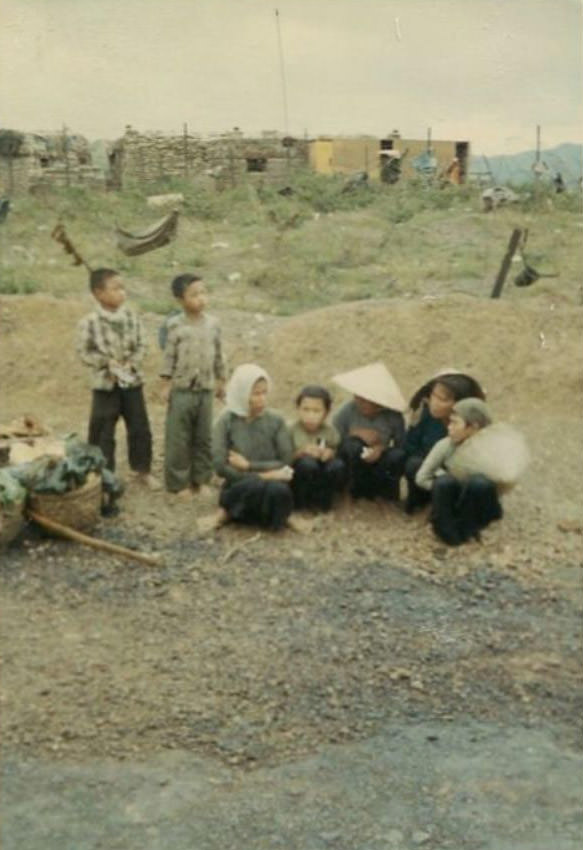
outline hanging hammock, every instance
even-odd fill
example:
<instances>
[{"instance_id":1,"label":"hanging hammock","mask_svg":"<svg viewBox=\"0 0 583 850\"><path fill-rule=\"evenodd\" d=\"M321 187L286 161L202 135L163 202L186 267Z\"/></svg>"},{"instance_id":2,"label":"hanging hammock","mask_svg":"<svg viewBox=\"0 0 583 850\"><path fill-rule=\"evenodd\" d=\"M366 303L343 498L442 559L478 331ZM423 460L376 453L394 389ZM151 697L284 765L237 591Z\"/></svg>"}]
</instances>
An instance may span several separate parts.
<instances>
[{"instance_id":1,"label":"hanging hammock","mask_svg":"<svg viewBox=\"0 0 583 850\"><path fill-rule=\"evenodd\" d=\"M174 209L170 214L158 221L146 230L133 234L116 226L117 246L127 256L136 256L164 246L174 239L176 235L179 211Z\"/></svg>"}]
</instances>

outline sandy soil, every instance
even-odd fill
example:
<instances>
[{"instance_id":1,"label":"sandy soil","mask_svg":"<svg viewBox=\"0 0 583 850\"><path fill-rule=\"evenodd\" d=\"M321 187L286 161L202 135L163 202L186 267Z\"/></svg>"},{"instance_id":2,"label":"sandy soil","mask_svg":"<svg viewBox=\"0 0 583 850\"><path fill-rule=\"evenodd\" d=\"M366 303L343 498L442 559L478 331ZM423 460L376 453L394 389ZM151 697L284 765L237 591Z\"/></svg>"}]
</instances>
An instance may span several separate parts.
<instances>
[{"instance_id":1,"label":"sandy soil","mask_svg":"<svg viewBox=\"0 0 583 850\"><path fill-rule=\"evenodd\" d=\"M4 658L1 722L14 812L39 801L39 818L11 818L5 847L163 847L166 817L177 847L237 847L234 822L245 824L246 847L431 848L514 848L575 847L576 801L553 797L540 778L553 770L567 782L577 760L575 719L581 717L580 619L581 524L580 309L543 296L521 305L450 295L444 298L347 304L284 320L232 311L222 317L230 364L254 360L267 367L275 381L273 404L291 415L291 400L303 381L328 381L334 372L380 358L390 367L407 397L440 366L464 367L482 380L496 415L525 431L534 456L522 484L505 498L505 519L485 532L483 542L448 551L433 538L423 515L408 518L396 507L361 503L317 519L312 535L270 534L229 527L208 540L197 537L195 517L211 510L214 500L188 505L129 486L119 518L101 522L97 535L164 555L164 567L152 569L33 535L2 555ZM89 396L84 373L73 355L73 328L89 303L33 296L0 300L0 361L3 368L1 422L32 411L59 433L85 430ZM369 810L356 791L367 786L365 765L391 788L384 759L396 734L403 736L393 759L405 781L401 788L402 815L379 826L380 809L389 804L376 787ZM271 781L285 794L310 794L309 817L260 828L271 806L286 807L266 790ZM198 835L175 800L199 795L198 780L208 797L197 823L214 816L228 827ZM186 783L156 816L152 808L161 791L160 769L174 783L181 775ZM164 411L148 382L158 472ZM51 782L70 783L73 770L83 791L76 801L62 792L49 815ZM484 829L474 831L459 813L464 792ZM78 806L87 808L90 838L82 842ZM337 772L319 798L315 789L333 762ZM223 814L235 782L239 793L232 818ZM160 356L153 343L146 369L154 377ZM438 758L427 757L427 740L445 748ZM414 802L423 786L430 813ZM116 810L115 788L127 802L125 813ZM138 787L143 790L138 815L132 805ZM499 806L513 794L514 815ZM152 336L161 319L145 317ZM535 814L527 788L541 801ZM510 752L520 776L511 780ZM102 790L93 794L89 772Z\"/></svg>"}]
</instances>

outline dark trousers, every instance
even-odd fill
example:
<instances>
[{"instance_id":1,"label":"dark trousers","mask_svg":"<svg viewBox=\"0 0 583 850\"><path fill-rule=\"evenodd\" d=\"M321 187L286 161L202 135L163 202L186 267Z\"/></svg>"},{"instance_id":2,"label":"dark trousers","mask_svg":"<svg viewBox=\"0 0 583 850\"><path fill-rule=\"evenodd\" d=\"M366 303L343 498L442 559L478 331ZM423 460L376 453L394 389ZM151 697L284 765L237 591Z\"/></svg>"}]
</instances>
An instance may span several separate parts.
<instances>
[{"instance_id":1,"label":"dark trousers","mask_svg":"<svg viewBox=\"0 0 583 850\"><path fill-rule=\"evenodd\" d=\"M460 482L448 473L435 478L432 491L432 500L431 521L434 532L441 540L450 545L458 545L472 538L479 538L479 532L493 521L501 518L503 514L495 484L483 475L472 475L466 481Z\"/></svg>"},{"instance_id":2,"label":"dark trousers","mask_svg":"<svg viewBox=\"0 0 583 850\"><path fill-rule=\"evenodd\" d=\"M399 497L399 480L403 472L404 456L404 450L397 448L387 448L375 463L368 463L361 457L362 451L367 445L358 437L348 437L342 442L338 452L339 456L346 464L348 475L349 490L352 497L373 499L378 496L390 501L397 501Z\"/></svg>"},{"instance_id":3,"label":"dark trousers","mask_svg":"<svg viewBox=\"0 0 583 850\"><path fill-rule=\"evenodd\" d=\"M256 525L273 530L278 530L284 527L293 508L293 497L290 487L287 483L279 481L267 481L254 476L249 476L229 486L223 487L219 500L219 504L228 514L231 520L242 523Z\"/></svg>"},{"instance_id":4,"label":"dark trousers","mask_svg":"<svg viewBox=\"0 0 583 850\"><path fill-rule=\"evenodd\" d=\"M130 468L136 472L149 473L152 459L152 437L141 386L124 389L116 387L112 390L93 390L89 427L88 442L101 448L106 459L107 467L113 471L115 467L115 428L120 417L124 420L126 428L128 457Z\"/></svg>"},{"instance_id":5,"label":"dark trousers","mask_svg":"<svg viewBox=\"0 0 583 850\"><path fill-rule=\"evenodd\" d=\"M294 474L291 484L295 507L299 509L315 509L325 511L331 510L334 495L345 486L347 478L346 466L343 460L337 457L325 462L306 455L298 458L293 462Z\"/></svg>"},{"instance_id":6,"label":"dark trousers","mask_svg":"<svg viewBox=\"0 0 583 850\"><path fill-rule=\"evenodd\" d=\"M405 509L406 513L411 514L417 509L429 504L431 500L431 492L417 486L414 479L424 460L423 456L414 455L407 458L404 467L404 473L407 484L407 493L405 505Z\"/></svg>"}]
</instances>

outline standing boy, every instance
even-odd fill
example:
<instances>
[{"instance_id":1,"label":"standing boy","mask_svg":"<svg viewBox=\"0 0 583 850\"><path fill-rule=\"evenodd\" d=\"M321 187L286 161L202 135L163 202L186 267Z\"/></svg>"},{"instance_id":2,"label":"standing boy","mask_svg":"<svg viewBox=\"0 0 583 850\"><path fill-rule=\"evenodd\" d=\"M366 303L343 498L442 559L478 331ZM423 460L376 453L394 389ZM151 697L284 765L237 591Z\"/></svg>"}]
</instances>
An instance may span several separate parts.
<instances>
[{"instance_id":1,"label":"standing boy","mask_svg":"<svg viewBox=\"0 0 583 850\"><path fill-rule=\"evenodd\" d=\"M207 298L204 282L194 274L184 274L175 278L171 285L172 293L182 307L182 313L168 323L168 333L161 376L164 382L163 395L169 400L166 421L165 482L167 490L188 499L196 492L204 492L204 486L212 475L211 431L212 427L213 393L219 398L224 397L225 365L222 352L220 327L217 319L205 313Z\"/></svg>"},{"instance_id":2,"label":"standing boy","mask_svg":"<svg viewBox=\"0 0 583 850\"><path fill-rule=\"evenodd\" d=\"M115 469L115 427L121 415L126 425L129 466L137 480L151 489L159 489L159 484L150 474L152 458L152 437L143 395L143 379L141 367L145 352L145 341L141 322L138 316L124 304L126 296L122 280L116 270L100 268L90 273L90 290L97 303L97 309L82 319L79 325L77 350L82 362L92 370L92 404L90 416L88 442L102 449L109 469Z\"/></svg>"}]
</instances>

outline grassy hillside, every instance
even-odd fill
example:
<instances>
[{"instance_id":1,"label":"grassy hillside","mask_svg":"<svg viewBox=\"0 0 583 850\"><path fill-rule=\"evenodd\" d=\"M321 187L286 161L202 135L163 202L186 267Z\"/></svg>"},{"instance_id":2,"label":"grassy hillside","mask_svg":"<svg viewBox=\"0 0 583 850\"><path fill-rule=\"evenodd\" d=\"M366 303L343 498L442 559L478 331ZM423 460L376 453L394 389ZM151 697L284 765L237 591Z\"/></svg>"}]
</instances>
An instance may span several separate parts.
<instances>
[{"instance_id":1,"label":"grassy hillside","mask_svg":"<svg viewBox=\"0 0 583 850\"><path fill-rule=\"evenodd\" d=\"M46 292L62 297L86 293L86 271L76 266L49 234L59 219L75 245L91 266L114 266L125 276L130 294L142 309L162 313L173 307L168 282L182 271L197 271L206 279L212 294L214 309L232 308L286 315L339 302L382 297L423 298L457 291L481 298L488 297L513 227L529 227L528 258L539 271L559 271L558 279L540 281L528 289L517 289L511 282L522 266L514 262L503 297L524 301L543 291L572 303L580 303L582 275L580 244L582 223L577 211L580 200L577 194L555 195L542 190L510 208L484 214L478 189L467 187L430 188L417 183L367 187L343 193L344 180L304 174L292 178L293 195L282 197L274 189L248 183L219 193L206 186L183 185L178 182L152 188L149 194L165 191L181 191L184 195L177 239L168 246L136 258L125 257L115 246L115 223L131 231L146 227L164 213L147 207L145 193L138 190L104 194L76 188L39 197L16 198L7 220L0 226L2 254L0 293Z\"/></svg>"}]
</instances>

